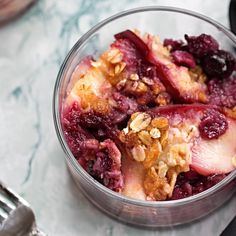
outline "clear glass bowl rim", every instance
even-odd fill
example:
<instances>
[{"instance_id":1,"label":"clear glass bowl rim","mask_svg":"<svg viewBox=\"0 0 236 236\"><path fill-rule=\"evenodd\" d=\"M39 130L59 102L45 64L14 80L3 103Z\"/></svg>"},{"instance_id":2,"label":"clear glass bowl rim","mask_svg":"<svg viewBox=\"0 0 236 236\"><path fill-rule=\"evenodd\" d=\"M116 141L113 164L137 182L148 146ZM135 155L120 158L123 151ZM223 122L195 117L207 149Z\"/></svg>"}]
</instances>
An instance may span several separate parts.
<instances>
[{"instance_id":1,"label":"clear glass bowl rim","mask_svg":"<svg viewBox=\"0 0 236 236\"><path fill-rule=\"evenodd\" d=\"M147 7L142 7L130 9L116 14L104 20L97 24L93 27L80 38L75 44L69 52L63 62L60 68L55 84L53 96L53 115L54 123L57 135L60 143L66 155L65 157L74 170L79 173L82 178L84 178L91 187L95 187L100 189L103 193L108 195L112 198L119 200L124 203L138 206L153 207L171 207L189 204L193 202L198 201L216 192L232 181L236 178L236 169L232 172L220 182L211 188L193 196L185 198L179 200L161 201L148 201L138 200L126 197L109 189L101 184L97 181L91 176L80 166L71 152L64 138L64 137L60 120L59 101L59 91L65 69L69 62L79 48L85 43L87 39L91 36L98 30L108 23L125 16L137 13L149 11L158 11L180 13L186 15L192 16L196 18L200 19L216 27L219 31L223 32L236 46L236 36L231 32L224 26L208 17L190 10L172 7L160 6L149 6Z\"/></svg>"}]
</instances>

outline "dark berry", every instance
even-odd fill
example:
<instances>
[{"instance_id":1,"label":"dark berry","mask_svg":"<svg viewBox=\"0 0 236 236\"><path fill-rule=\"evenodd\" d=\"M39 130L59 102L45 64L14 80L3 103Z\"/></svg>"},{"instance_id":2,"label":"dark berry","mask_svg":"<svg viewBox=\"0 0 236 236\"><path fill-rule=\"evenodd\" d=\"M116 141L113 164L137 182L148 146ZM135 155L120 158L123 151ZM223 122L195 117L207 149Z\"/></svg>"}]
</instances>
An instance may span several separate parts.
<instances>
[{"instance_id":1,"label":"dark berry","mask_svg":"<svg viewBox=\"0 0 236 236\"><path fill-rule=\"evenodd\" d=\"M189 171L184 173L184 178L190 181L193 181L198 179L199 178L199 174L196 172L192 170Z\"/></svg>"},{"instance_id":2,"label":"dark berry","mask_svg":"<svg viewBox=\"0 0 236 236\"><path fill-rule=\"evenodd\" d=\"M189 171L184 173L180 173L178 176L175 186L172 196L169 200L176 200L191 196L200 193L213 186L225 178L227 176L224 174L205 176L203 176L192 170Z\"/></svg>"},{"instance_id":3,"label":"dark berry","mask_svg":"<svg viewBox=\"0 0 236 236\"><path fill-rule=\"evenodd\" d=\"M165 47L169 47L171 48L170 51L172 52L177 50L181 50L183 48L184 44L185 43L181 40L165 39L163 43Z\"/></svg>"},{"instance_id":4,"label":"dark berry","mask_svg":"<svg viewBox=\"0 0 236 236\"><path fill-rule=\"evenodd\" d=\"M207 139L217 139L217 138L225 133L228 127L228 123L225 116L219 112L214 110L210 110L204 114L203 118L202 118L198 128L199 128L200 134L202 138Z\"/></svg>"},{"instance_id":5,"label":"dark berry","mask_svg":"<svg viewBox=\"0 0 236 236\"><path fill-rule=\"evenodd\" d=\"M215 185L225 178L226 176L225 174L221 174L221 175L214 174L214 175L207 176L204 182L204 185L206 189L207 189Z\"/></svg>"},{"instance_id":6,"label":"dark berry","mask_svg":"<svg viewBox=\"0 0 236 236\"><path fill-rule=\"evenodd\" d=\"M186 39L189 52L191 53L198 58L201 58L208 54L210 52L218 49L219 48L219 44L218 43L212 36L206 34L202 34L198 36L191 36L185 35L185 39Z\"/></svg>"},{"instance_id":7,"label":"dark berry","mask_svg":"<svg viewBox=\"0 0 236 236\"><path fill-rule=\"evenodd\" d=\"M191 54L185 51L181 51L177 50L171 53L174 63L179 66L185 66L190 68L194 68L196 65L194 58Z\"/></svg>"},{"instance_id":8,"label":"dark berry","mask_svg":"<svg viewBox=\"0 0 236 236\"><path fill-rule=\"evenodd\" d=\"M95 163L93 167L93 170L98 173L99 173L99 175L103 174L106 171L112 170L111 169L113 161L112 160L106 153L102 152L98 152L96 155L96 159L97 158Z\"/></svg>"},{"instance_id":9,"label":"dark berry","mask_svg":"<svg viewBox=\"0 0 236 236\"><path fill-rule=\"evenodd\" d=\"M203 58L202 63L201 61L202 67L203 69L206 74L211 77L224 78L226 78L230 76L234 70L235 68L235 58L230 53L223 50L217 50L211 52Z\"/></svg>"},{"instance_id":10,"label":"dark berry","mask_svg":"<svg viewBox=\"0 0 236 236\"><path fill-rule=\"evenodd\" d=\"M208 87L209 93L210 103L219 106L223 106L228 108L232 108L236 106L236 76L234 76L226 80L213 79L208 82Z\"/></svg>"}]
</instances>

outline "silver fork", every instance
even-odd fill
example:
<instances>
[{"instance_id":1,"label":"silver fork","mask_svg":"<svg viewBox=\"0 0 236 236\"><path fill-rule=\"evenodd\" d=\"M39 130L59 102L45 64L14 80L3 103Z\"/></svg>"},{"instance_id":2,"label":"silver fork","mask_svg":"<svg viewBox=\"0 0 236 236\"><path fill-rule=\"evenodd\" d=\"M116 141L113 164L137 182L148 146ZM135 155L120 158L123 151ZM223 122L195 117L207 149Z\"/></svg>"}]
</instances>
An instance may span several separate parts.
<instances>
[{"instance_id":1,"label":"silver fork","mask_svg":"<svg viewBox=\"0 0 236 236\"><path fill-rule=\"evenodd\" d=\"M46 236L46 234L39 230L37 227L34 214L28 203L24 199L7 187L0 181L0 236Z\"/></svg>"}]
</instances>

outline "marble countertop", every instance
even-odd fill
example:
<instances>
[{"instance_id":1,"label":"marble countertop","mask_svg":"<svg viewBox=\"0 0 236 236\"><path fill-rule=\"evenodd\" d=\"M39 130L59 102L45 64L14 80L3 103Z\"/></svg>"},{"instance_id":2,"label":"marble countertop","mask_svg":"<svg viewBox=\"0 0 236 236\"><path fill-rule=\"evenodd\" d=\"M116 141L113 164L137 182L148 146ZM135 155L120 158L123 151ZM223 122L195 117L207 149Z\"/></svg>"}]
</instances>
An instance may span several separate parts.
<instances>
[{"instance_id":1,"label":"marble countertop","mask_svg":"<svg viewBox=\"0 0 236 236\"><path fill-rule=\"evenodd\" d=\"M178 236L198 234L212 236L219 235L230 220L234 217L236 210L236 197L209 216L191 224L153 231L144 230L122 224L108 217L92 206L90 202L79 192L71 178L64 161L64 154L58 142L54 128L51 108L53 88L59 68L65 56L71 47L83 33L99 21L122 10L135 7L149 5L167 5L185 8L200 12L228 26L228 19L227 15L229 0L198 0L194 1L184 0L138 0L134 1L122 0L116 1L106 0L102 1L84 0L39 0L29 11L16 21L0 28L0 140L0 179L17 191L31 204L36 214L38 223L45 232L52 236L101 235L137 235L169 235Z\"/></svg>"}]
</instances>

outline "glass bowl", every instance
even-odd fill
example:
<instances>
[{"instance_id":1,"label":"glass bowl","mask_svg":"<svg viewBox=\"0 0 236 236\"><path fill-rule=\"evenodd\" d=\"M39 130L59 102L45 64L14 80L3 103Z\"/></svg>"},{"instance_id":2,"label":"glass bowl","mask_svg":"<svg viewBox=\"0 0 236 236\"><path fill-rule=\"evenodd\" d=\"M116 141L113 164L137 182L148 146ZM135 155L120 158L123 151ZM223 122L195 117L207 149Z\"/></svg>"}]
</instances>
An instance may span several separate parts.
<instances>
[{"instance_id":1,"label":"glass bowl","mask_svg":"<svg viewBox=\"0 0 236 236\"><path fill-rule=\"evenodd\" d=\"M22 13L34 3L38 0L0 0L0 25L6 23L12 19L17 17L18 16Z\"/></svg>"},{"instance_id":2,"label":"glass bowl","mask_svg":"<svg viewBox=\"0 0 236 236\"><path fill-rule=\"evenodd\" d=\"M55 86L53 102L53 110L55 126L58 138L66 154L65 156L66 162L76 183L80 189L88 198L92 203L111 216L126 223L149 227L168 226L181 224L192 221L208 214L228 200L235 193L236 179L236 170L231 173L219 183L207 190L199 194L179 200L165 201L142 201L129 198L112 191L102 185L87 173L77 162L70 150L65 140L62 129L61 118L61 114L63 102L67 94L67 88L72 74L79 61L84 57L92 54L95 58L106 49L113 40L113 35L124 30L136 28L143 32L149 32L156 35L159 35L161 39L166 38L172 38L176 39L183 38L184 34L197 35L204 33L210 34L218 40L223 49L230 51L234 54L234 47L236 47L236 38L228 29L216 22L202 15L182 9L167 7L144 7L122 12L99 23L80 38L68 54L62 65L57 78Z\"/></svg>"}]
</instances>

